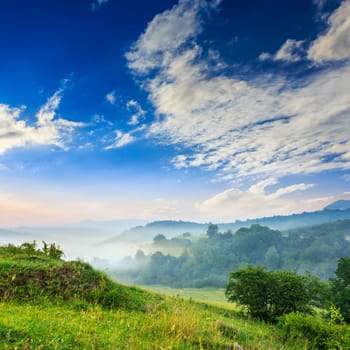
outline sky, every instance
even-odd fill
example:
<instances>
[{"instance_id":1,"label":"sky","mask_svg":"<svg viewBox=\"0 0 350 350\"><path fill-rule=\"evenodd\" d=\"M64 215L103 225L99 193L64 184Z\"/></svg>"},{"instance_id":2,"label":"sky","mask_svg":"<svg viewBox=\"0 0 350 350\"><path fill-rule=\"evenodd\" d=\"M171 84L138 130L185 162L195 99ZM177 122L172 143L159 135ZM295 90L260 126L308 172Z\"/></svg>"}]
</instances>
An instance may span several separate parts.
<instances>
[{"instance_id":1,"label":"sky","mask_svg":"<svg viewBox=\"0 0 350 350\"><path fill-rule=\"evenodd\" d=\"M0 2L0 227L64 224L88 220L144 219L149 221L166 219L223 222L241 219L318 210L337 199L350 199L350 0L252 0L248 1L214 0L130 0L126 1L112 0L13 0Z\"/></svg>"}]
</instances>

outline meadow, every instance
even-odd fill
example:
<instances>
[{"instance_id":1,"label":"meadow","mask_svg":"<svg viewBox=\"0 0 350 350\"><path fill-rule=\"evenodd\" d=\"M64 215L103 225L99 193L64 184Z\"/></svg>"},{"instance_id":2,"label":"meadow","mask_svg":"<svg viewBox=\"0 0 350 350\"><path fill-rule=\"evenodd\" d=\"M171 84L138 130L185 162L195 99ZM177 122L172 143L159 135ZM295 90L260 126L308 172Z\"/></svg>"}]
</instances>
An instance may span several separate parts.
<instances>
[{"instance_id":1,"label":"meadow","mask_svg":"<svg viewBox=\"0 0 350 350\"><path fill-rule=\"evenodd\" d=\"M287 337L277 325L268 324L250 319L242 309L226 302L222 290L208 289L172 290L168 288L152 287L153 291L122 285L111 280L107 276L81 261L64 261L60 259L60 252L54 249L39 250L33 244L24 246L0 248L0 349L13 350L66 350L70 349L85 350L143 350L238 349L318 349L311 346L308 339L301 337ZM346 349L341 344L333 349Z\"/></svg>"}]
</instances>

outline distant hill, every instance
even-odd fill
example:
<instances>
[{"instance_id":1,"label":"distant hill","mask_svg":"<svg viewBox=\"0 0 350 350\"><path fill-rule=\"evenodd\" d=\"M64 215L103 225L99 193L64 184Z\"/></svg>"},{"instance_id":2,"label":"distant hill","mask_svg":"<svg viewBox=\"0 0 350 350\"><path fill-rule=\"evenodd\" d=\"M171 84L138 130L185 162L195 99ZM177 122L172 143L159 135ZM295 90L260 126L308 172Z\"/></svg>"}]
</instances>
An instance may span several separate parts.
<instances>
[{"instance_id":1,"label":"distant hill","mask_svg":"<svg viewBox=\"0 0 350 350\"><path fill-rule=\"evenodd\" d=\"M303 227L296 228L285 231L285 233L292 234L297 234L303 237L312 237L320 234L325 235L330 234L334 236L337 235L342 234L346 237L350 236L350 218L345 220L338 220L335 222L330 222L322 224Z\"/></svg>"},{"instance_id":2,"label":"distant hill","mask_svg":"<svg viewBox=\"0 0 350 350\"><path fill-rule=\"evenodd\" d=\"M319 211L281 216L276 216L245 220L243 221L238 220L232 223L218 223L220 232L224 232L230 230L235 231L243 227L249 227L255 224L265 226L282 231L296 228L333 222L340 220L350 219L350 208L346 209L326 209ZM143 242L150 241L158 234L162 234L169 238L179 236L188 231L193 235L205 235L208 225L207 223L200 223L180 221L169 221L158 221L149 223L144 226L139 226L126 230L121 234L104 241L100 244L116 243L121 241L134 242Z\"/></svg>"},{"instance_id":3,"label":"distant hill","mask_svg":"<svg viewBox=\"0 0 350 350\"><path fill-rule=\"evenodd\" d=\"M332 203L324 208L324 210L343 210L350 209L350 200L339 200L337 201Z\"/></svg>"},{"instance_id":4,"label":"distant hill","mask_svg":"<svg viewBox=\"0 0 350 350\"><path fill-rule=\"evenodd\" d=\"M175 237L187 232L189 232L193 235L201 235L206 233L207 228L208 224L202 224L193 222L179 221L166 220L164 221L157 221L149 223L144 226L140 226L134 227L124 231L121 235L113 237L101 243L110 243L122 241L136 242L145 241L149 241L153 239L157 234L162 234L168 237Z\"/></svg>"},{"instance_id":5,"label":"distant hill","mask_svg":"<svg viewBox=\"0 0 350 350\"><path fill-rule=\"evenodd\" d=\"M350 207L349 209L341 210L336 209L332 210L324 210L312 212L306 212L302 213L283 216L275 216L263 218L254 219L250 219L245 221L237 221L233 224L220 224L219 226L221 230L225 230L230 229L235 230L241 227L249 227L254 224L258 224L260 225L267 226L273 229L284 230L300 227L312 225L316 225L330 222L334 222L340 220L350 219Z\"/></svg>"}]
</instances>

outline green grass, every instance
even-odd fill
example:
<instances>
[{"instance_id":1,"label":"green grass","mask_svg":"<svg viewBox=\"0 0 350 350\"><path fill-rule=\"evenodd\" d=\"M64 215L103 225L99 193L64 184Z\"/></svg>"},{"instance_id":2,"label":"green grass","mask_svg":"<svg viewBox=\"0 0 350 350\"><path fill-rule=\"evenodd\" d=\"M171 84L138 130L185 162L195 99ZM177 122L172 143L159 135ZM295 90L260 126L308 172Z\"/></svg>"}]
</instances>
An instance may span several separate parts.
<instances>
[{"instance_id":1,"label":"green grass","mask_svg":"<svg viewBox=\"0 0 350 350\"><path fill-rule=\"evenodd\" d=\"M232 308L234 307L232 303L228 303L225 296L225 290L222 288L173 288L165 286L157 285L149 285L145 286L140 286L144 289L171 296L178 296L184 299L190 299L195 301L204 302L228 308Z\"/></svg>"},{"instance_id":2,"label":"green grass","mask_svg":"<svg viewBox=\"0 0 350 350\"><path fill-rule=\"evenodd\" d=\"M40 252L17 249L0 249L0 349L16 350L66 350L71 349L100 350L148 350L235 349L239 343L246 349L294 349L294 344L282 344L282 334L276 327L251 320L244 316L238 308L226 303L222 290L208 289L172 290L168 288L152 287L163 294L171 294L179 296L161 296L153 292L118 284L83 262L68 262L58 259L51 259Z\"/></svg>"},{"instance_id":3,"label":"green grass","mask_svg":"<svg viewBox=\"0 0 350 350\"><path fill-rule=\"evenodd\" d=\"M243 344L245 349L282 349L283 346L274 334L274 328L243 319L235 319L226 311L215 309L177 298L170 298L157 307L151 308L145 312L120 310L106 310L98 306L92 306L83 311L61 305L45 304L41 306L36 305L9 303L0 303L0 349L136 349L227 349L232 348L236 342Z\"/></svg>"}]
</instances>

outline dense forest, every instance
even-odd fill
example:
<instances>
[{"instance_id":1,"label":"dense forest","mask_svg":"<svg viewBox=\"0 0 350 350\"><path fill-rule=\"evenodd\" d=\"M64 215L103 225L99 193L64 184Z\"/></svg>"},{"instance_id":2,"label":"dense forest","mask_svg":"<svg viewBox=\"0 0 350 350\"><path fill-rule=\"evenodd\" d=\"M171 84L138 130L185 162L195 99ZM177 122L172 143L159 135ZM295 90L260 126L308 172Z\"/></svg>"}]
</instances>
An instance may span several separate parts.
<instances>
[{"instance_id":1,"label":"dense forest","mask_svg":"<svg viewBox=\"0 0 350 350\"><path fill-rule=\"evenodd\" d=\"M265 226L253 225L249 228L240 228L234 233L230 231L220 232L217 225L209 224L206 235L199 238L186 233L180 237L168 239L161 233L154 237L153 245L157 251L149 255L145 255L142 251L138 251L133 259L129 258L128 262L130 268L126 271L119 271L115 273L119 279L140 284L160 284L175 287L203 287L207 286L220 287L225 287L229 272L250 265L260 265L270 270L290 270L302 275L308 272L325 280L334 276L338 259L343 257L350 256L350 243L347 239L350 232L350 220L341 220L336 222L283 231L273 230ZM171 247L176 248L182 247L182 253L176 256L166 253Z\"/></svg>"}]
</instances>

